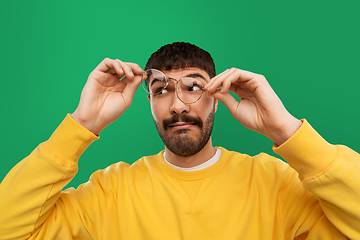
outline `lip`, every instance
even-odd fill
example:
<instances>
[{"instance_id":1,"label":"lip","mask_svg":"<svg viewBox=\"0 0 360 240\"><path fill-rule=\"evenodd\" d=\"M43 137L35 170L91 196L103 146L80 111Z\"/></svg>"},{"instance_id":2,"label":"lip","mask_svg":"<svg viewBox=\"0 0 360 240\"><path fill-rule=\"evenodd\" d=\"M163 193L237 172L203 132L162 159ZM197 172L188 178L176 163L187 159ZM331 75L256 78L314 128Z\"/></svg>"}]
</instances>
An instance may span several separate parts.
<instances>
[{"instance_id":1,"label":"lip","mask_svg":"<svg viewBox=\"0 0 360 240\"><path fill-rule=\"evenodd\" d=\"M177 122L172 124L171 125L170 123L169 128L174 129L185 129L190 128L196 125L195 124L194 122Z\"/></svg>"}]
</instances>

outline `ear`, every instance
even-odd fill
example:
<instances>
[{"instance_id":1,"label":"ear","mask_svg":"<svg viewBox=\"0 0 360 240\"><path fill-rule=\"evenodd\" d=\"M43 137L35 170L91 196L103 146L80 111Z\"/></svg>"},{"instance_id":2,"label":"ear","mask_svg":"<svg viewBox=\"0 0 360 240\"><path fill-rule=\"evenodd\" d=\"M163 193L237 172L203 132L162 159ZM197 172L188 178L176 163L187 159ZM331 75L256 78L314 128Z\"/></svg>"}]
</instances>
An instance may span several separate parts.
<instances>
[{"instance_id":1,"label":"ear","mask_svg":"<svg viewBox=\"0 0 360 240\"><path fill-rule=\"evenodd\" d=\"M147 95L147 97L150 103L150 95L151 94Z\"/></svg>"},{"instance_id":2,"label":"ear","mask_svg":"<svg viewBox=\"0 0 360 240\"><path fill-rule=\"evenodd\" d=\"M215 109L214 114L217 110L218 106L218 99L215 99L214 97L214 107Z\"/></svg>"}]
</instances>

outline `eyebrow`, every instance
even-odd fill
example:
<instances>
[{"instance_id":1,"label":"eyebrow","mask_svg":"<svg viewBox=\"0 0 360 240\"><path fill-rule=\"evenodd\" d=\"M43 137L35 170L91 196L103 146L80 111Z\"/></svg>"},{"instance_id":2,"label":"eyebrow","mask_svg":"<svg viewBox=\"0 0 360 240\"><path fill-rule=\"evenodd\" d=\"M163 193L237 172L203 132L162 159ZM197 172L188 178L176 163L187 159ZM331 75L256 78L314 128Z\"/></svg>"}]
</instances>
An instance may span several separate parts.
<instances>
[{"instance_id":1,"label":"eyebrow","mask_svg":"<svg viewBox=\"0 0 360 240\"><path fill-rule=\"evenodd\" d=\"M192 78L200 78L206 81L207 82L208 82L206 78L202 75L199 73L191 73L181 78L187 77ZM159 79L155 78L154 79L151 83L150 86L152 86L155 82L160 81Z\"/></svg>"},{"instance_id":2,"label":"eyebrow","mask_svg":"<svg viewBox=\"0 0 360 240\"><path fill-rule=\"evenodd\" d=\"M150 86L151 87L155 82L160 81L159 79L155 78L154 79L151 83Z\"/></svg>"},{"instance_id":3,"label":"eyebrow","mask_svg":"<svg viewBox=\"0 0 360 240\"><path fill-rule=\"evenodd\" d=\"M197 78L201 78L207 82L207 79L202 75L198 73L191 73L185 76L186 77Z\"/></svg>"}]
</instances>

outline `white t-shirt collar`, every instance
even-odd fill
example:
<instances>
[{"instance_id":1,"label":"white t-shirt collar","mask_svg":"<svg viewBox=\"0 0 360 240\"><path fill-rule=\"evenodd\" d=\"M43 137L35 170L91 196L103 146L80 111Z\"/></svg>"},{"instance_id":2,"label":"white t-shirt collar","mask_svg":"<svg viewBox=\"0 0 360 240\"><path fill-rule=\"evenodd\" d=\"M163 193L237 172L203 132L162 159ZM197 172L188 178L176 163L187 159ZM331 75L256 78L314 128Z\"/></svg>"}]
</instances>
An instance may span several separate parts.
<instances>
[{"instance_id":1,"label":"white t-shirt collar","mask_svg":"<svg viewBox=\"0 0 360 240\"><path fill-rule=\"evenodd\" d=\"M166 163L170 165L172 167L179 170L186 171L195 171L204 169L211 166L216 163L219 159L221 155L222 150L217 148L216 150L217 150L215 154L212 158L201 164L197 166L186 168L177 166L172 164L166 160L165 155L165 150L163 153L163 157Z\"/></svg>"}]
</instances>

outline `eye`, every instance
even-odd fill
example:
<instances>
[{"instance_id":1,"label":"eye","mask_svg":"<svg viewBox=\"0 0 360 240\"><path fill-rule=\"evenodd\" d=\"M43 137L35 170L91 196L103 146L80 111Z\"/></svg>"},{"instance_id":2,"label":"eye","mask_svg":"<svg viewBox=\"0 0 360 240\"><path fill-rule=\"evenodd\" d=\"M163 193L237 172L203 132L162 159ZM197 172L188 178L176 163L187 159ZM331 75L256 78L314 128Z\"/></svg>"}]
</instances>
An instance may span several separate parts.
<instances>
[{"instance_id":1,"label":"eye","mask_svg":"<svg viewBox=\"0 0 360 240\"><path fill-rule=\"evenodd\" d=\"M191 91L189 92L194 91L201 91L202 89L202 87L198 84L194 83L196 84L192 84L192 85L188 87L187 91Z\"/></svg>"},{"instance_id":2,"label":"eye","mask_svg":"<svg viewBox=\"0 0 360 240\"><path fill-rule=\"evenodd\" d=\"M157 88L154 92L157 96L158 95L164 94L168 92L168 89L165 87L159 87L161 88Z\"/></svg>"},{"instance_id":3,"label":"eye","mask_svg":"<svg viewBox=\"0 0 360 240\"><path fill-rule=\"evenodd\" d=\"M165 93L166 93L167 89L166 91L166 81L165 83L164 79L157 79L155 78L150 84L150 90L151 94L158 95Z\"/></svg>"},{"instance_id":4,"label":"eye","mask_svg":"<svg viewBox=\"0 0 360 240\"><path fill-rule=\"evenodd\" d=\"M194 78L189 77L185 77L184 79L183 77L179 83L179 87L181 90L192 94L196 92L201 92L204 90L203 85L200 81Z\"/></svg>"}]
</instances>

